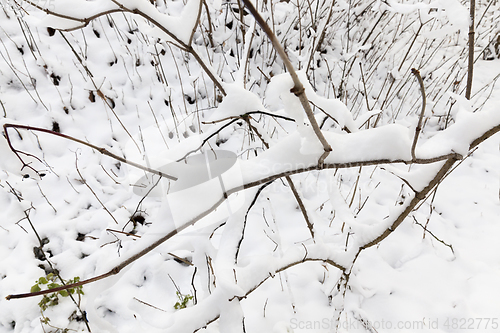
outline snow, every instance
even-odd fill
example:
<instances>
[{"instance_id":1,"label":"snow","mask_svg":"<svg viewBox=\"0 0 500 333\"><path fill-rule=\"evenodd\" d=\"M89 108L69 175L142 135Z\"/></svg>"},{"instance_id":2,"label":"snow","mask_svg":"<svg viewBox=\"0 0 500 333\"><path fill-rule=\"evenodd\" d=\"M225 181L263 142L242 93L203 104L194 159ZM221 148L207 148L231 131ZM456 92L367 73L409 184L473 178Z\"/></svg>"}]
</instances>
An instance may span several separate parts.
<instances>
[{"instance_id":1,"label":"snow","mask_svg":"<svg viewBox=\"0 0 500 333\"><path fill-rule=\"evenodd\" d=\"M231 84L224 84L224 89L227 94L222 102L214 113L210 117L207 121L217 121L229 117L239 116L249 112L260 111L266 111L259 97L253 93L245 89L237 83L233 83Z\"/></svg>"},{"instance_id":2,"label":"snow","mask_svg":"<svg viewBox=\"0 0 500 333\"><path fill-rule=\"evenodd\" d=\"M137 10L161 25L166 30L169 32L168 34L155 27L154 31L171 40L170 34L174 36L181 41L185 45L189 45L190 39L193 32L193 28L197 22L198 14L200 7L200 0L188 0L179 16L170 17L160 12L148 2L133 0L121 0L116 2L133 13L136 9Z\"/></svg>"},{"instance_id":3,"label":"snow","mask_svg":"<svg viewBox=\"0 0 500 333\"><path fill-rule=\"evenodd\" d=\"M453 332L446 322L454 319L497 318L500 251L498 243L500 137L497 133L470 152L471 142L499 124L498 60L487 61L478 53L471 101L464 98L469 3L447 0L411 3L394 1L369 3L340 1L334 5L331 22L325 20L330 4L321 4L311 13L307 2L300 2L300 22L295 3L266 3L258 5L294 63L322 132L332 149L322 168L317 164L323 150L297 98L290 90L294 84L254 20L245 14L241 26L238 3L207 2L208 13L199 1L148 1L126 0L118 2L130 11L138 10L162 24L170 36L134 13L103 15L80 30L51 35L46 26L74 29L83 23L56 18L31 7L4 6L0 14L0 104L1 125L9 123L55 129L135 162L177 177L178 181L163 179L153 188L159 178L72 141L41 132L9 128L9 137L27 165L24 169L2 134L0 144L0 332L89 331L79 317L78 305L85 313L93 332L358 332L367 321L379 332L390 332L399 324L411 324L397 331ZM6 295L28 292L36 280L51 270L50 264L36 255L40 245L53 266L65 280L78 276L83 280L105 273L171 232L173 236L113 276L84 286L81 299L61 298L59 304L42 312L54 327L41 323L40 297L5 300ZM430 159L455 152L465 157L428 197L382 242L358 253L359 248L382 234L435 175L444 162L413 164L411 150L421 105L420 88L409 70L414 67L421 71L429 102L415 152L418 159ZM115 1L51 0L46 8L83 19L118 6ZM483 21L478 25L477 52L488 47L499 4L477 5ZM174 45L191 43L193 48L221 83L226 93L224 97L190 53L182 52ZM285 175L294 183L314 233L313 237ZM326 40L312 57L311 68L304 68L324 26ZM193 297L182 310L174 309L179 294ZM350 273L346 290L344 284L343 269ZM240 116L249 114L250 128Z\"/></svg>"},{"instance_id":4,"label":"snow","mask_svg":"<svg viewBox=\"0 0 500 333\"><path fill-rule=\"evenodd\" d=\"M465 155L473 141L484 133L490 128L500 125L500 115L496 108L490 107L480 112L474 113L464 110L456 115L456 123L451 126L447 129L437 134L419 147L417 157L427 157L454 152Z\"/></svg>"}]
</instances>

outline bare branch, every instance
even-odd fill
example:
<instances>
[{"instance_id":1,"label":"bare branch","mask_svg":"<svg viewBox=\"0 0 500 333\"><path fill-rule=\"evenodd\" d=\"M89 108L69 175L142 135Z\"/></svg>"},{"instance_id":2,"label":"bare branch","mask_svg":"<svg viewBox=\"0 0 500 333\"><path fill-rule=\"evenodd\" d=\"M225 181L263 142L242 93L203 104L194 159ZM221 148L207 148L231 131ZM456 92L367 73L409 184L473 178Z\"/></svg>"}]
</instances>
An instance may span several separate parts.
<instances>
[{"instance_id":1,"label":"bare branch","mask_svg":"<svg viewBox=\"0 0 500 333\"><path fill-rule=\"evenodd\" d=\"M467 77L466 96L464 96L468 99L470 99L471 95L473 75L474 59L474 47L475 25L475 0L470 0L470 23L469 27L468 56L468 73Z\"/></svg>"},{"instance_id":2,"label":"bare branch","mask_svg":"<svg viewBox=\"0 0 500 333\"><path fill-rule=\"evenodd\" d=\"M416 159L415 155L415 151L418 138L419 135L422 129L422 122L425 111L426 105L426 96L424 84L421 76L419 71L417 69L413 68L412 68L411 72L415 75L419 83L422 97L422 106L421 111L416 129L415 130L415 134L412 145L411 150L411 155L413 159Z\"/></svg>"},{"instance_id":3,"label":"bare branch","mask_svg":"<svg viewBox=\"0 0 500 333\"><path fill-rule=\"evenodd\" d=\"M326 140L315 118L306 95L304 86L299 79L296 72L276 36L259 13L257 11L250 0L242 0L257 22L261 27L272 42L273 46L280 56L293 80L294 86L291 90L299 99L316 135L323 146L325 152L323 154L319 159L318 163L322 165L325 159L332 150L331 146Z\"/></svg>"},{"instance_id":4,"label":"bare branch","mask_svg":"<svg viewBox=\"0 0 500 333\"><path fill-rule=\"evenodd\" d=\"M87 18L79 18L63 14L50 10L39 5L35 2L28 0L24 0L32 6L44 12L49 15L72 21L81 22L81 25L73 28L65 29L59 29L65 31L70 31L83 28L89 24L93 20L101 16L104 16L113 13L120 12L123 10L120 8L112 9L100 12L91 16Z\"/></svg>"},{"instance_id":5,"label":"bare branch","mask_svg":"<svg viewBox=\"0 0 500 333\"><path fill-rule=\"evenodd\" d=\"M287 176L286 179L292 191L301 211L310 233L312 238L314 239L314 232L313 225L310 220L309 216L302 200L290 176Z\"/></svg>"},{"instance_id":6,"label":"bare branch","mask_svg":"<svg viewBox=\"0 0 500 333\"><path fill-rule=\"evenodd\" d=\"M384 232L379 236L361 246L359 251L366 249L379 243L391 234L404 220L413 210L418 203L426 198L427 193L429 193L441 180L446 174L449 169L454 165L457 160L456 158L449 158L444 164L434 177L425 188L421 191L416 193L414 197L404 210Z\"/></svg>"},{"instance_id":7,"label":"bare branch","mask_svg":"<svg viewBox=\"0 0 500 333\"><path fill-rule=\"evenodd\" d=\"M76 158L75 163L75 167L79 176L80 176L80 182L87 186L87 187L91 192L97 200L101 205L106 212L110 215L116 224L119 224L115 217L114 216L107 208L103 202L102 202L94 191L84 178L79 169L78 164L78 158L79 157L75 156Z\"/></svg>"},{"instance_id":8,"label":"bare branch","mask_svg":"<svg viewBox=\"0 0 500 333\"><path fill-rule=\"evenodd\" d=\"M177 177L165 174L159 171L146 167L134 162L129 161L122 157L114 154L103 148L94 145L79 139L75 138L71 136L45 129L31 126L21 125L7 123L3 125L4 130L7 142L11 150L13 151L23 164L23 167L28 166L19 155L20 151L14 148L11 142L8 132L8 128L24 129L33 131L37 131L46 133L54 135L79 143L89 147L97 151L102 154L145 171L173 180L177 180Z\"/></svg>"}]
</instances>

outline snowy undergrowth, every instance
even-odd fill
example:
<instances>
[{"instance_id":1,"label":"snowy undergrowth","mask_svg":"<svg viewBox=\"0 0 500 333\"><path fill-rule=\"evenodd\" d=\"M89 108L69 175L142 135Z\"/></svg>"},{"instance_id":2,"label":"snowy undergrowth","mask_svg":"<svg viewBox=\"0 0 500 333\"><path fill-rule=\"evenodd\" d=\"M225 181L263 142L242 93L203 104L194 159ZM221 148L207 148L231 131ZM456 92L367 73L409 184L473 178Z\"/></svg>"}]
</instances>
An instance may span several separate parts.
<instances>
[{"instance_id":1,"label":"snowy undergrowth","mask_svg":"<svg viewBox=\"0 0 500 333\"><path fill-rule=\"evenodd\" d=\"M410 69L419 69L428 96L424 124L417 147L416 158L427 159L453 153L468 154L471 141L499 123L497 76L498 3L478 2L476 16L476 61L472 100L463 99L466 84L468 8L454 0L442 0L429 3L363 2L265 2L256 6L284 46L304 85L316 118L333 149L323 169L316 165L322 150L296 97L288 91L294 86L270 42L241 3L216 1L200 4L196 1L120 1L123 6L141 11L160 22L168 33L146 22L143 16L119 12L115 2L48 1L43 5L50 10L84 19L103 10L118 11L89 21L86 27L68 32L53 30L83 24L49 16L28 3L4 3L0 15L0 96L2 121L48 129L78 138L145 166L179 173L179 184L163 179L152 192L137 186L143 183L155 184L158 178L71 141L45 133L9 128L9 138L27 164L25 168L0 137L0 294L0 332L61 332L65 329L100 332L255 332L316 332L459 331L462 326L490 331L498 320L499 247L498 243L500 139L497 134L472 151L406 219L389 237L357 254L360 248L383 233L433 177L444 162L425 164L387 163L393 160L411 162L411 146L422 103L418 82ZM6 295L28 292L39 278L56 271L65 281L77 277L83 280L104 273L174 229L182 229L194 219L194 223L113 277L83 286L84 296L59 297L59 303L41 312L38 303L42 297L5 300ZM229 195L225 202L218 178L186 189L197 178L178 160L211 150L232 152L239 157L232 168L220 176ZM189 42L196 17L194 8L201 8L199 24ZM300 201L295 196L285 175L289 174ZM182 51L175 43L191 47ZM183 309L174 308L185 300Z\"/></svg>"}]
</instances>

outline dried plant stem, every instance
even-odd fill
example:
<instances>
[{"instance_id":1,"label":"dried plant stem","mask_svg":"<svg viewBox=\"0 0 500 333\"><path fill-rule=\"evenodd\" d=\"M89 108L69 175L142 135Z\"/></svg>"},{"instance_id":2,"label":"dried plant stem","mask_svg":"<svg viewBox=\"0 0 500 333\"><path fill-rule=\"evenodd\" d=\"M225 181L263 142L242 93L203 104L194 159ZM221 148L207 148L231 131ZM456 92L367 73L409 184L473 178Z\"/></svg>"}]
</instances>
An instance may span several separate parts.
<instances>
[{"instance_id":1,"label":"dried plant stem","mask_svg":"<svg viewBox=\"0 0 500 333\"><path fill-rule=\"evenodd\" d=\"M259 25L264 31L272 43L274 48L280 56L293 80L294 86L291 90L299 99L311 125L316 135L323 146L324 152L317 162L321 165L332 150L331 146L326 140L319 127L309 103L309 101L306 95L304 86L299 79L296 72L284 50L276 36L259 13L257 11L250 0L242 0Z\"/></svg>"},{"instance_id":2,"label":"dried plant stem","mask_svg":"<svg viewBox=\"0 0 500 333\"><path fill-rule=\"evenodd\" d=\"M95 192L92 188L87 182L84 178L80 171L78 167L78 158L76 157L75 163L75 167L79 176L80 176L80 182L87 186L87 187L101 205L105 211L109 214L116 224L120 224L118 222L114 216L108 209L105 205L99 198Z\"/></svg>"},{"instance_id":3,"label":"dried plant stem","mask_svg":"<svg viewBox=\"0 0 500 333\"><path fill-rule=\"evenodd\" d=\"M467 80L466 93L465 97L470 100L471 95L473 75L474 59L474 46L475 24L475 0L470 0L470 23L469 27L468 58L468 71Z\"/></svg>"},{"instance_id":4,"label":"dried plant stem","mask_svg":"<svg viewBox=\"0 0 500 333\"><path fill-rule=\"evenodd\" d=\"M326 35L326 31L329 25L328 23L330 22L333 13L333 9L337 1L333 0L330 5L328 14L323 25L320 33L316 43L313 47L311 51L306 69L306 71L309 71L312 62L314 57L314 54L319 51L323 43L324 39Z\"/></svg>"},{"instance_id":5,"label":"dried plant stem","mask_svg":"<svg viewBox=\"0 0 500 333\"><path fill-rule=\"evenodd\" d=\"M415 130L415 134L412 145L411 150L411 155L413 159L416 159L415 152L418 137L422 129L422 125L423 117L425 112L426 104L426 96L424 84L421 76L419 71L417 69L413 68L412 67L412 72L416 77L419 83L420 88L422 97L422 107L417 126Z\"/></svg>"},{"instance_id":6,"label":"dried plant stem","mask_svg":"<svg viewBox=\"0 0 500 333\"><path fill-rule=\"evenodd\" d=\"M210 45L211 48L215 47L215 44L213 40L213 33L211 17L208 5L207 6L206 0L202 0L206 13L208 22L208 33L207 33Z\"/></svg>"},{"instance_id":7,"label":"dried plant stem","mask_svg":"<svg viewBox=\"0 0 500 333\"><path fill-rule=\"evenodd\" d=\"M427 229L427 225L423 225L419 222L417 220L415 217L416 216L413 216L414 222L418 225L424 229L424 237L426 232L427 233L428 233L435 239L439 242L446 246L450 248L452 253L454 254L454 250L452 245L445 242L441 239L439 238L435 235L431 231Z\"/></svg>"}]
</instances>

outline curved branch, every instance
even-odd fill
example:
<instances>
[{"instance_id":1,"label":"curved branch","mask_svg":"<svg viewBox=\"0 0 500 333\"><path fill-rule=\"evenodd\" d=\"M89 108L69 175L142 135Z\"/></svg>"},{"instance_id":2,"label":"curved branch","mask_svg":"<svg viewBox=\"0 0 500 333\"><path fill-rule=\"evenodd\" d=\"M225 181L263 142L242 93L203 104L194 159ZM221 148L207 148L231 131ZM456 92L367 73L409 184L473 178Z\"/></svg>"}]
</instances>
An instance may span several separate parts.
<instances>
[{"instance_id":1,"label":"curved branch","mask_svg":"<svg viewBox=\"0 0 500 333\"><path fill-rule=\"evenodd\" d=\"M418 138L419 135L422 128L422 122L425 111L426 105L426 96L424 84L421 76L419 71L417 69L413 68L412 67L411 71L416 77L419 83L422 97L422 106L417 127L416 126L415 134L411 149L411 155L414 160L415 158L415 150Z\"/></svg>"},{"instance_id":2,"label":"curved branch","mask_svg":"<svg viewBox=\"0 0 500 333\"><path fill-rule=\"evenodd\" d=\"M86 26L93 20L101 16L113 13L123 11L120 8L112 9L95 14L87 18L77 18L69 15L61 14L38 5L38 3L27 0L23 0L32 6L44 12L49 15L72 21L81 22L83 24L76 27L67 29L59 29L65 31L70 31L82 28Z\"/></svg>"},{"instance_id":3,"label":"curved branch","mask_svg":"<svg viewBox=\"0 0 500 333\"><path fill-rule=\"evenodd\" d=\"M122 157L114 154L105 149L68 135L41 128L23 125L19 125L7 123L3 125L5 136L9 147L23 164L23 167L28 166L19 155L20 151L14 148L10 139L8 132L8 128L12 128L29 130L42 132L54 135L82 144L91 148L95 150L104 155L108 156L117 160L124 163L143 170L175 181L178 178L161 172L157 170L152 169L131 161L129 161ZM30 167L32 169L36 172L37 171Z\"/></svg>"}]
</instances>

